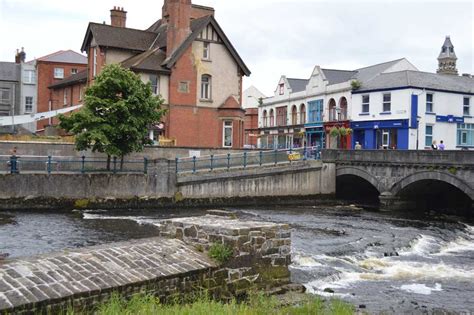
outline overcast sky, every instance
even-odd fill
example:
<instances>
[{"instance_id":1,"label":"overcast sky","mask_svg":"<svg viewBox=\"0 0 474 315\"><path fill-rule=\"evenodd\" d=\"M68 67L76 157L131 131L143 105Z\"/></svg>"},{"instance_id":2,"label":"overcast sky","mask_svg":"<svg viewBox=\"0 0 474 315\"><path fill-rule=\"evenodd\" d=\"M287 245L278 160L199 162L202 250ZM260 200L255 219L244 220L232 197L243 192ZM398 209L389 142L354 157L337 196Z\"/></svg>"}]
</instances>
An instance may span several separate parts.
<instances>
[{"instance_id":1,"label":"overcast sky","mask_svg":"<svg viewBox=\"0 0 474 315\"><path fill-rule=\"evenodd\" d=\"M458 70L463 73L474 73L474 1L467 0L455 1L399 1L277 0L193 0L195 4L213 6L216 10L216 18L252 72L251 76L245 79L245 87L254 85L267 95L272 94L281 75L299 78L308 78L314 66L319 65L325 68L351 69L405 57L421 70L433 72L438 68L436 59L446 35L450 35L458 58ZM61 0L0 0L0 32L1 36L0 61L13 61L16 48L25 47L28 60L62 49L71 49L79 51L89 21L110 23L109 10L114 6L123 6L128 13L127 27L144 29L161 17L162 0L83 0L79 1Z\"/></svg>"}]
</instances>

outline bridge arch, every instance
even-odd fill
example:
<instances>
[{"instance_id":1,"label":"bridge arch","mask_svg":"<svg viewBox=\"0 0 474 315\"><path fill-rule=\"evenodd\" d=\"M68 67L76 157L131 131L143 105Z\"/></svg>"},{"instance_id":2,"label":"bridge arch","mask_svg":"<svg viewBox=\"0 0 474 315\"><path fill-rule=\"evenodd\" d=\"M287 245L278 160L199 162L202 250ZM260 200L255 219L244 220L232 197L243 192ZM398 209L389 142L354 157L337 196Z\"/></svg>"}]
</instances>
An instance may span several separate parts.
<instances>
[{"instance_id":1,"label":"bridge arch","mask_svg":"<svg viewBox=\"0 0 474 315\"><path fill-rule=\"evenodd\" d=\"M347 175L351 176L355 176L360 178L366 181L372 185L379 193L383 192L383 189L381 187L380 181L374 176L367 172L361 169L354 167L348 166L344 166L346 167L338 167L336 170L336 177L347 176Z\"/></svg>"},{"instance_id":2,"label":"bridge arch","mask_svg":"<svg viewBox=\"0 0 474 315\"><path fill-rule=\"evenodd\" d=\"M422 171L409 175L402 179L392 186L391 191L392 196L398 196L402 192L409 186L418 182L427 181L436 181L445 183L453 186L464 193L472 199L470 200L474 200L474 190L465 182L454 175L443 172L437 171Z\"/></svg>"}]
</instances>

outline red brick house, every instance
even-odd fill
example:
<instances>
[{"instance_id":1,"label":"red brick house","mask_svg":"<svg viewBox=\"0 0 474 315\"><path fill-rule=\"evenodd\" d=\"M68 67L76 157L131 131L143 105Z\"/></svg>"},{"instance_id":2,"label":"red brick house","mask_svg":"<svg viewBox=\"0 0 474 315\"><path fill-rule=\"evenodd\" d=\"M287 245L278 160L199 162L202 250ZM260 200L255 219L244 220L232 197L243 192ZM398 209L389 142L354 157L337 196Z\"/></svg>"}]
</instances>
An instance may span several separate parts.
<instances>
[{"instance_id":1,"label":"red brick house","mask_svg":"<svg viewBox=\"0 0 474 315\"><path fill-rule=\"evenodd\" d=\"M177 146L198 147L219 147L242 148L244 144L244 122L245 112L242 108L242 77L251 73L215 19L213 8L195 5L189 0L165 0L162 11L162 17L144 31L126 27L127 12L120 8L111 9L111 25L90 23L87 29L82 48L88 55L87 81L90 85L105 64L119 63L140 75L143 81L151 83L154 93L159 94L164 98L167 115L151 134L155 139L160 135L176 139ZM60 99L64 88L73 89L82 83L72 79L68 84L57 84L51 87ZM79 79L84 80L82 74Z\"/></svg>"},{"instance_id":2,"label":"red brick house","mask_svg":"<svg viewBox=\"0 0 474 315\"><path fill-rule=\"evenodd\" d=\"M37 113L46 112L58 108L60 101L53 97L53 91L48 87L54 84L62 82L67 78L87 68L87 58L80 54L71 50L61 51L31 61L36 63L37 75ZM42 133L46 127L53 124L53 119L45 119L37 122L37 132Z\"/></svg>"}]
</instances>

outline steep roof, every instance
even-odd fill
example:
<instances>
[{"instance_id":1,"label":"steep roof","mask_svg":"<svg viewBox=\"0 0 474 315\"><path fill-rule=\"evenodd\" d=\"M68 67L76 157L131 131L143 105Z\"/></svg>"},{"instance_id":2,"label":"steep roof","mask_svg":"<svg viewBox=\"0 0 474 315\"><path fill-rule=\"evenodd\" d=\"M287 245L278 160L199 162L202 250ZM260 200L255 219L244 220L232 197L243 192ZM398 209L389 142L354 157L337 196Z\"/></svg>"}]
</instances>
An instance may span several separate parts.
<instances>
[{"instance_id":1,"label":"steep roof","mask_svg":"<svg viewBox=\"0 0 474 315\"><path fill-rule=\"evenodd\" d=\"M87 57L83 55L72 50L61 50L56 52L36 59L36 61L49 62L67 63L76 64L87 64Z\"/></svg>"},{"instance_id":2,"label":"steep roof","mask_svg":"<svg viewBox=\"0 0 474 315\"><path fill-rule=\"evenodd\" d=\"M104 24L94 23L90 22L81 49L83 51L85 51L93 38L99 46L117 48L143 52L151 48L158 34L154 32L140 30L128 28L116 27Z\"/></svg>"},{"instance_id":3,"label":"steep roof","mask_svg":"<svg viewBox=\"0 0 474 315\"><path fill-rule=\"evenodd\" d=\"M374 65L354 70L358 72L355 74L354 79L364 82L372 79L379 74L382 73L398 63L399 62L403 60L404 58L394 60Z\"/></svg>"},{"instance_id":4,"label":"steep roof","mask_svg":"<svg viewBox=\"0 0 474 315\"><path fill-rule=\"evenodd\" d=\"M288 84L289 84L293 94L294 93L300 92L306 90L306 87L309 81L310 80L304 79L299 79L291 78L287 78Z\"/></svg>"},{"instance_id":5,"label":"steep roof","mask_svg":"<svg viewBox=\"0 0 474 315\"><path fill-rule=\"evenodd\" d=\"M325 76L328 81L329 85L342 83L345 82L349 81L353 76L357 74L357 71L342 70L328 69L321 69L323 72Z\"/></svg>"},{"instance_id":6,"label":"steep roof","mask_svg":"<svg viewBox=\"0 0 474 315\"><path fill-rule=\"evenodd\" d=\"M67 86L71 86L80 83L86 83L87 81L88 73L87 69L81 71L62 80L61 81L51 85L47 88L53 89L57 89L62 88Z\"/></svg>"},{"instance_id":7,"label":"steep roof","mask_svg":"<svg viewBox=\"0 0 474 315\"><path fill-rule=\"evenodd\" d=\"M123 67L132 69L133 70L155 72L170 73L170 70L162 66L163 61L166 59L166 55L163 51L158 48L155 48L134 56L126 60L121 63Z\"/></svg>"},{"instance_id":8,"label":"steep roof","mask_svg":"<svg viewBox=\"0 0 474 315\"><path fill-rule=\"evenodd\" d=\"M445 58L457 59L454 49L454 47L450 39L450 36L446 36L445 41L441 49L440 55L439 55L438 59L447 59Z\"/></svg>"},{"instance_id":9,"label":"steep roof","mask_svg":"<svg viewBox=\"0 0 474 315\"><path fill-rule=\"evenodd\" d=\"M0 81L20 81L20 65L13 62L0 62Z\"/></svg>"},{"instance_id":10,"label":"steep roof","mask_svg":"<svg viewBox=\"0 0 474 315\"><path fill-rule=\"evenodd\" d=\"M164 63L164 66L171 68L179 59L186 50L194 41L199 35L202 30L210 24L214 27L218 35L222 40L224 44L231 54L245 75L249 76L251 73L250 71L241 58L225 34L222 29L213 16L205 16L191 21L191 33L175 51L171 55Z\"/></svg>"},{"instance_id":11,"label":"steep roof","mask_svg":"<svg viewBox=\"0 0 474 315\"><path fill-rule=\"evenodd\" d=\"M357 90L357 93L373 90L406 87L415 87L419 88L441 90L465 93L474 94L474 79L469 77L446 75L424 72L407 70L403 71L388 73L384 73L378 76L374 79L363 83L361 88Z\"/></svg>"}]
</instances>

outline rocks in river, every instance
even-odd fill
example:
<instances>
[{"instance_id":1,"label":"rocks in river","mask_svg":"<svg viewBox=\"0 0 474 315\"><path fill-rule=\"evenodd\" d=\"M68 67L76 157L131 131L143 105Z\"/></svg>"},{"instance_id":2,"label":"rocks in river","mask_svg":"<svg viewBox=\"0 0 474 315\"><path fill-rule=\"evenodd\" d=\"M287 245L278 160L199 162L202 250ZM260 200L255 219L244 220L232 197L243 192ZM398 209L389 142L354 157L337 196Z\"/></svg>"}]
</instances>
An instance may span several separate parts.
<instances>
[{"instance_id":1,"label":"rocks in river","mask_svg":"<svg viewBox=\"0 0 474 315\"><path fill-rule=\"evenodd\" d=\"M212 209L214 210L207 210L206 212L210 215L212 215L224 217L228 217L234 219L238 218L237 217L235 213L230 211L220 210L216 210Z\"/></svg>"},{"instance_id":2,"label":"rocks in river","mask_svg":"<svg viewBox=\"0 0 474 315\"><path fill-rule=\"evenodd\" d=\"M9 254L7 253L0 253L0 261L4 260L9 257Z\"/></svg>"},{"instance_id":3,"label":"rocks in river","mask_svg":"<svg viewBox=\"0 0 474 315\"><path fill-rule=\"evenodd\" d=\"M359 309L366 309L366 305L362 304L360 304L359 307Z\"/></svg>"},{"instance_id":4,"label":"rocks in river","mask_svg":"<svg viewBox=\"0 0 474 315\"><path fill-rule=\"evenodd\" d=\"M13 216L2 214L0 214L0 225L14 224L16 223Z\"/></svg>"},{"instance_id":5,"label":"rocks in river","mask_svg":"<svg viewBox=\"0 0 474 315\"><path fill-rule=\"evenodd\" d=\"M399 253L397 252L385 252L384 255L384 257L394 257L399 256Z\"/></svg>"},{"instance_id":6,"label":"rocks in river","mask_svg":"<svg viewBox=\"0 0 474 315\"><path fill-rule=\"evenodd\" d=\"M326 288L322 291L328 293L334 293L336 292L332 289L330 288Z\"/></svg>"}]
</instances>

